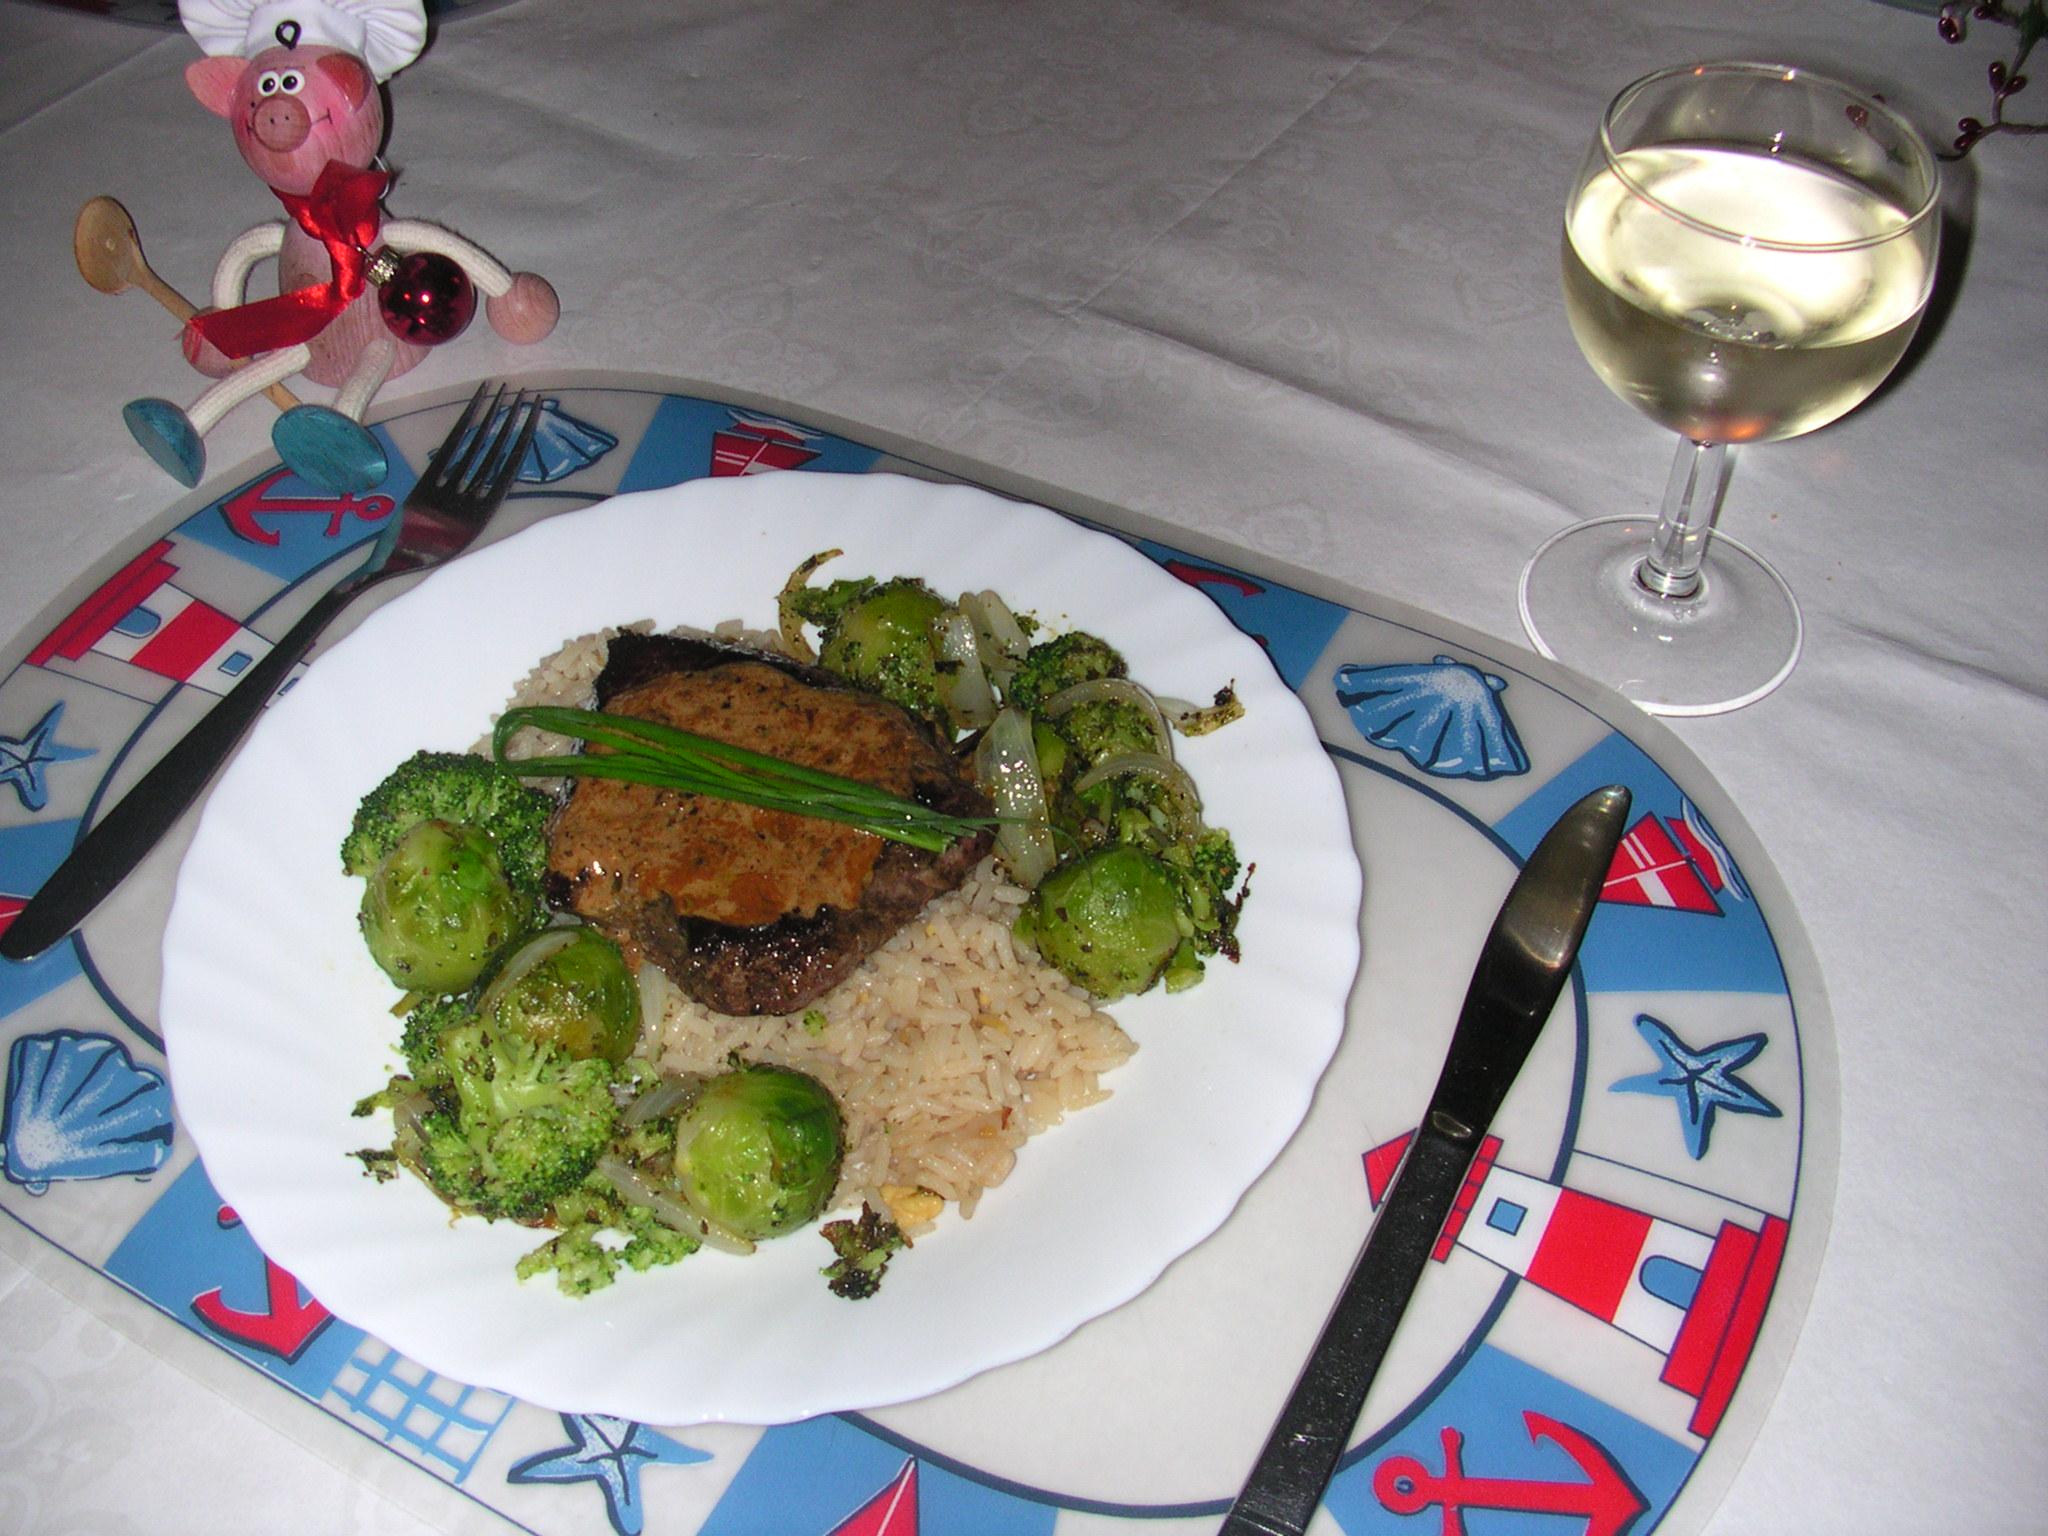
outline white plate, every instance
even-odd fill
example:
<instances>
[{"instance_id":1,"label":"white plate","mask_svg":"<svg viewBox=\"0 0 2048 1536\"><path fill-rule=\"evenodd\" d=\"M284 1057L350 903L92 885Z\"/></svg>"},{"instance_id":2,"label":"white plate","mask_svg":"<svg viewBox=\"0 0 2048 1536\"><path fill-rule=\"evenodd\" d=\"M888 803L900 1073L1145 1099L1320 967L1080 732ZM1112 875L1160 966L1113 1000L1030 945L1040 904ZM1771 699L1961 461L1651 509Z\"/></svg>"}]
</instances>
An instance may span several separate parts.
<instances>
[{"instance_id":1,"label":"white plate","mask_svg":"<svg viewBox=\"0 0 2048 1536\"><path fill-rule=\"evenodd\" d=\"M653 1423L780 1422L916 1398L1040 1350L1145 1289L1171 1261L1214 1231L1294 1132L1340 1036L1357 961L1361 877L1338 779L1300 702L1215 605L1124 544L1046 511L965 488L881 475L784 474L686 483L559 516L451 564L367 618L276 703L215 789L180 874L165 940L161 1014L176 1101L214 1183L265 1251L335 1313L437 1372L566 1412L601 1412ZM1140 1052L1105 1081L1115 1095L1034 1141L969 1222L950 1218L894 1265L879 1297L855 1304L832 1297L818 1272L831 1254L809 1231L770 1243L745 1260L709 1251L577 1302L513 1277L513 1263L540 1235L509 1224L460 1221L410 1177L379 1186L347 1154L388 1136L388 1121L349 1115L395 1066L394 990L369 961L354 926L360 883L341 876L337 851L359 797L410 752L470 745L532 664L569 636L646 617L660 625L773 622L774 595L800 560L830 546L846 550L825 576L917 574L945 593L990 586L1052 626L1092 629L1124 649L1136 677L1164 693L1199 699L1234 680L1248 719L1184 747L1213 823L1229 828L1256 874L1242 926L1243 964L1214 963L1199 989L1117 1007Z\"/></svg>"}]
</instances>

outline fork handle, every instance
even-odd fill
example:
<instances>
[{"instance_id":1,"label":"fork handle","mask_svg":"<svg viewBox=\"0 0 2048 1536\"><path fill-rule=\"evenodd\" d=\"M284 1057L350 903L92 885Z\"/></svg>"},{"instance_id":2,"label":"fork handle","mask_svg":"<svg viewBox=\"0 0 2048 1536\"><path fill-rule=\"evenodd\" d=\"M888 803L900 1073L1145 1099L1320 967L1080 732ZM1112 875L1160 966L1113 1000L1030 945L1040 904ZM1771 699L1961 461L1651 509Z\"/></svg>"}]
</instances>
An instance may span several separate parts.
<instances>
[{"instance_id":1,"label":"fork handle","mask_svg":"<svg viewBox=\"0 0 2048 1536\"><path fill-rule=\"evenodd\" d=\"M85 835L0 936L0 957L18 962L35 956L73 930L131 873L203 791L296 664L332 620L370 583L353 575L325 593L209 711L196 726L173 745L110 812Z\"/></svg>"}]
</instances>

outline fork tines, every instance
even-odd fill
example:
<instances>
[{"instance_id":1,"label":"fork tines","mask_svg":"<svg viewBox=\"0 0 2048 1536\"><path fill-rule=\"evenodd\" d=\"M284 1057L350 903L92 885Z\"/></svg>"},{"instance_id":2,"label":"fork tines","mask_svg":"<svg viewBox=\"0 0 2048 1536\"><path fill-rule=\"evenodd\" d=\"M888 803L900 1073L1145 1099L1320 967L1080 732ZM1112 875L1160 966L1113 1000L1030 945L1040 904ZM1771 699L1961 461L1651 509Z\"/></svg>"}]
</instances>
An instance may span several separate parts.
<instances>
[{"instance_id":1,"label":"fork tines","mask_svg":"<svg viewBox=\"0 0 2048 1536\"><path fill-rule=\"evenodd\" d=\"M493 503L501 499L516 476L534 437L542 405L540 397L521 390L505 405L506 386L499 384L494 392L488 381L478 387L457 423L424 469L418 484L429 491L444 491Z\"/></svg>"}]
</instances>

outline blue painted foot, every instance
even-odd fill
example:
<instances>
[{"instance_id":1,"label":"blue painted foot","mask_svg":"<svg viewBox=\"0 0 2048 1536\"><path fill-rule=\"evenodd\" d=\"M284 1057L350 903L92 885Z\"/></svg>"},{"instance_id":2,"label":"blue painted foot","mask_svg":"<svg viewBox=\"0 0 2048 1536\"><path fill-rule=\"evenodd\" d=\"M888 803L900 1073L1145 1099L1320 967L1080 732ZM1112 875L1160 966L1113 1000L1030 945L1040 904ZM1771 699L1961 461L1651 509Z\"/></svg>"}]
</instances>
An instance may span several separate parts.
<instances>
[{"instance_id":1,"label":"blue painted foot","mask_svg":"<svg viewBox=\"0 0 2048 1536\"><path fill-rule=\"evenodd\" d=\"M205 465L204 443L181 407L161 398L147 397L132 401L123 407L123 419L133 437L159 466L186 487L195 487L203 476Z\"/></svg>"},{"instance_id":2,"label":"blue painted foot","mask_svg":"<svg viewBox=\"0 0 2048 1536\"><path fill-rule=\"evenodd\" d=\"M371 489L384 480L388 466L385 450L365 427L329 407L303 404L281 415L272 430L273 443L287 467L299 478L323 490L350 495Z\"/></svg>"}]
</instances>

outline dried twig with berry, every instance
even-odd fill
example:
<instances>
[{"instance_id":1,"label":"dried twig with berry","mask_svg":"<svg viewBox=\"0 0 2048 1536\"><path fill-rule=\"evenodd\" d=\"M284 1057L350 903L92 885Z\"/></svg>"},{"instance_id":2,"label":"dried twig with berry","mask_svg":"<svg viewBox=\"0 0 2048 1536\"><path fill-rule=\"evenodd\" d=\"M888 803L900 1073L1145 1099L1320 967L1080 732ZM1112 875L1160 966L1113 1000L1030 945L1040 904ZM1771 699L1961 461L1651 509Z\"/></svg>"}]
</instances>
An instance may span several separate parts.
<instances>
[{"instance_id":1,"label":"dried twig with berry","mask_svg":"<svg viewBox=\"0 0 2048 1536\"><path fill-rule=\"evenodd\" d=\"M1944 41L1957 45L1965 39L1971 22L1987 22L2013 28L2017 35L2011 59L1991 62L1987 72L1993 99L1989 121L1969 115L1960 119L1950 158L1959 158L1992 133L2035 134L2048 133L2048 122L2022 122L2006 118L2007 99L2019 93L2028 82L2021 68L2035 43L2048 35L2048 0L2026 0L2025 5L2012 5L2003 0L1978 0L1973 5L1951 0L1939 11L1938 28Z\"/></svg>"}]
</instances>

